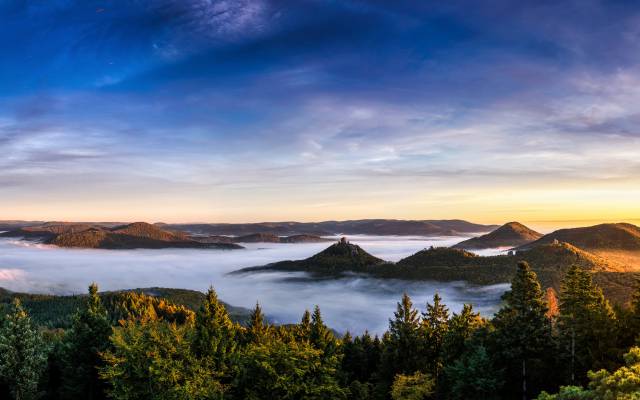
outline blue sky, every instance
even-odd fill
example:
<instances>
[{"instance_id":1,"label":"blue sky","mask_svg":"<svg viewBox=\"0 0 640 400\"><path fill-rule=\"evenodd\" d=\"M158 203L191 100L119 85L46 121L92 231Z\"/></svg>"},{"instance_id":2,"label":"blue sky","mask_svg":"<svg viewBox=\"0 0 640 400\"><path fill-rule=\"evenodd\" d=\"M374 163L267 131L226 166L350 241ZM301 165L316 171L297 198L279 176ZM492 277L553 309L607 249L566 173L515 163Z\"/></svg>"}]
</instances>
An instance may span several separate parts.
<instances>
[{"instance_id":1,"label":"blue sky","mask_svg":"<svg viewBox=\"0 0 640 400\"><path fill-rule=\"evenodd\" d=\"M377 217L418 218L465 218L482 221L569 219L628 219L640 217L640 74L640 4L622 1L261 1L167 0L145 1L8 1L0 2L0 152L0 219L43 219L209 221L308 220Z\"/></svg>"}]
</instances>

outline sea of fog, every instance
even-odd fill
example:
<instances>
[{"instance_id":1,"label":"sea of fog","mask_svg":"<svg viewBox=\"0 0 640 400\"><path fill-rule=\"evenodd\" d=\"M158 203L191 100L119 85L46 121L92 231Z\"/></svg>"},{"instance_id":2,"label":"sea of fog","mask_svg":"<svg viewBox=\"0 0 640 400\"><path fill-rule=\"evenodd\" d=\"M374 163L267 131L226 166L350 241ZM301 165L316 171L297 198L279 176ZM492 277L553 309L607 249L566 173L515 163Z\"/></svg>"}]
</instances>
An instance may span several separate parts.
<instances>
[{"instance_id":1,"label":"sea of fog","mask_svg":"<svg viewBox=\"0 0 640 400\"><path fill-rule=\"evenodd\" d=\"M275 323L297 323L305 309L319 305L328 325L340 332L349 331L359 334L366 329L375 333L383 333L402 293L406 291L421 310L437 291L452 311L459 311L464 303L470 303L483 314L489 316L496 310L501 295L509 285L469 286L461 282L446 283L436 282L413 282L398 280L383 280L358 276L321 281L307 279L304 273L266 272L238 275L227 275L232 271L246 267L263 265L275 261L306 258L326 248L331 243L275 244L269 243L247 244L243 250L164 249L160 250L110 250L64 249L13 239L0 239L0 286L10 290L37 293L65 294L82 293L91 282L96 281L102 290L114 290L157 286L205 291L210 285L214 286L221 299L233 305L252 308L258 300L265 312ZM350 241L359 245L375 256L391 261L396 261L429 246L449 246L466 238L452 237L350 236ZM485 250L484 255L499 253L502 249Z\"/></svg>"}]
</instances>

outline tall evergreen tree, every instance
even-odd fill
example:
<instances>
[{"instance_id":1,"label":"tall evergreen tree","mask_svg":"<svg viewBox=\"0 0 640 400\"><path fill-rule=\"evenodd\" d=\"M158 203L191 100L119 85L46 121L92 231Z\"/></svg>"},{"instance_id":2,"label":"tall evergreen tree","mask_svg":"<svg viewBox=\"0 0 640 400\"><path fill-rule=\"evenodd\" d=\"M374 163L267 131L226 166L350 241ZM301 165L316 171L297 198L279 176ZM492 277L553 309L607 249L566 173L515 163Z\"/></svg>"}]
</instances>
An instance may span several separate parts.
<instances>
[{"instance_id":1,"label":"tall evergreen tree","mask_svg":"<svg viewBox=\"0 0 640 400\"><path fill-rule=\"evenodd\" d=\"M30 317L23 308L19 300L15 298L10 311L0 328L0 378L8 385L15 400L30 400L38 397L38 385L47 362L47 349L38 330L32 325Z\"/></svg>"},{"instance_id":2,"label":"tall evergreen tree","mask_svg":"<svg viewBox=\"0 0 640 400\"><path fill-rule=\"evenodd\" d=\"M415 309L409 296L405 293L402 298L401 302L397 303L397 308L394 314L394 318L389 320L389 329L384 336L382 345L384 349L380 363L379 380L376 390L379 393L388 393L396 374L410 375L422 369L425 369L425 363L423 358L420 354L420 329L421 329L419 312Z\"/></svg>"},{"instance_id":3,"label":"tall evergreen tree","mask_svg":"<svg viewBox=\"0 0 640 400\"><path fill-rule=\"evenodd\" d=\"M235 327L228 314L223 304L219 301L216 293L212 286L210 287L202 304L196 315L194 330L193 350L196 356L207 359L216 373L225 374L231 354L235 352L236 342L235 337L236 331Z\"/></svg>"},{"instance_id":4,"label":"tall evergreen tree","mask_svg":"<svg viewBox=\"0 0 640 400\"><path fill-rule=\"evenodd\" d=\"M248 343L262 343L268 340L271 330L269 325L265 323L265 318L259 303L256 303L256 305L250 316L250 320L245 333Z\"/></svg>"},{"instance_id":5,"label":"tall evergreen tree","mask_svg":"<svg viewBox=\"0 0 640 400\"><path fill-rule=\"evenodd\" d=\"M478 329L486 324L486 321L477 313L473 311L472 305L468 304L464 304L460 313L454 313L450 319L448 325L448 330L443 341L443 359L445 364L449 364L456 360L464 353L466 343Z\"/></svg>"},{"instance_id":6,"label":"tall evergreen tree","mask_svg":"<svg viewBox=\"0 0 640 400\"><path fill-rule=\"evenodd\" d=\"M305 310L301 319L301 321L297 326L295 330L295 336L298 341L311 341L311 315L309 311Z\"/></svg>"},{"instance_id":7,"label":"tall evergreen tree","mask_svg":"<svg viewBox=\"0 0 640 400\"><path fill-rule=\"evenodd\" d=\"M311 318L310 333L310 343L315 347L327 353L333 353L336 345L336 340L330 329L324 324L320 309L316 304Z\"/></svg>"},{"instance_id":8,"label":"tall evergreen tree","mask_svg":"<svg viewBox=\"0 0 640 400\"><path fill-rule=\"evenodd\" d=\"M83 308L74 316L73 325L64 339L63 359L64 361L62 390L64 398L80 398L92 400L105 398L105 383L99 379L98 368L103 365L99 354L109 347L109 337L112 331L107 311L104 307L98 294L98 286L93 282L89 287L89 293Z\"/></svg>"},{"instance_id":9,"label":"tall evergreen tree","mask_svg":"<svg viewBox=\"0 0 640 400\"><path fill-rule=\"evenodd\" d=\"M505 395L513 398L516 393L520 393L522 399L526 400L528 396L537 393L544 382L544 371L542 357L551 342L551 325L546 316L547 308L544 299L544 294L535 274L526 262L520 262L511 284L511 290L506 292L502 297L504 305L497 313L493 321L495 328L495 337L500 354L499 359L503 362L508 375L507 382L512 383L506 388L511 391Z\"/></svg>"},{"instance_id":10,"label":"tall evergreen tree","mask_svg":"<svg viewBox=\"0 0 640 400\"><path fill-rule=\"evenodd\" d=\"M443 303L439 294L435 293L433 300L433 304L427 303L426 310L423 314L421 330L425 356L428 361L428 371L437 383L443 366L443 347L444 339L448 331L449 317L449 313L447 308Z\"/></svg>"},{"instance_id":11,"label":"tall evergreen tree","mask_svg":"<svg viewBox=\"0 0 640 400\"><path fill-rule=\"evenodd\" d=\"M611 307L599 288L592 281L591 275L586 271L574 265L568 271L561 284L560 303L560 313L558 317L558 328L561 346L565 359L569 359L569 384L585 383L587 370L612 367L607 361L615 356L611 353L616 348L614 328L615 324L615 316Z\"/></svg>"}]
</instances>

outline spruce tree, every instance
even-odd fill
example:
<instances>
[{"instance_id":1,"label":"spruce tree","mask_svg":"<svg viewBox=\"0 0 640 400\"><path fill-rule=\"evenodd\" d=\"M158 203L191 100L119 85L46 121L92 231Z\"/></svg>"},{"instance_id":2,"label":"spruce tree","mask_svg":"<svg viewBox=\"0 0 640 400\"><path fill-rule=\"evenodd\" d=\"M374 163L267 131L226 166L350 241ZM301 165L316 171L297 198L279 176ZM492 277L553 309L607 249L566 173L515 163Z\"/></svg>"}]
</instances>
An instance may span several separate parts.
<instances>
[{"instance_id":1,"label":"spruce tree","mask_svg":"<svg viewBox=\"0 0 640 400\"><path fill-rule=\"evenodd\" d=\"M9 387L12 395L17 400L30 400L38 397L38 385L47 362L47 349L38 330L33 326L30 318L18 299L14 299L10 312L6 317L0 329L0 375Z\"/></svg>"},{"instance_id":2,"label":"spruce tree","mask_svg":"<svg viewBox=\"0 0 640 400\"><path fill-rule=\"evenodd\" d=\"M326 353L333 353L335 349L336 341L334 336L330 329L324 324L320 309L316 304L311 318L310 331L310 343L316 348L321 350Z\"/></svg>"},{"instance_id":3,"label":"spruce tree","mask_svg":"<svg viewBox=\"0 0 640 400\"><path fill-rule=\"evenodd\" d=\"M74 317L72 326L64 339L63 359L64 361L62 387L63 397L76 398L82 398L92 400L105 398L105 383L99 379L98 370L103 364L101 360L100 353L106 350L109 346L109 337L112 331L107 311L104 307L98 294L98 286L93 282L89 287L89 294L83 307Z\"/></svg>"},{"instance_id":4,"label":"spruce tree","mask_svg":"<svg viewBox=\"0 0 640 400\"><path fill-rule=\"evenodd\" d=\"M389 320L389 330L385 333L382 346L384 350L380 364L380 374L381 380L377 391L388 391L396 374L410 375L420 370L425 368L425 363L420 354L420 319L418 310L415 309L409 296L405 293L402 298L401 302L397 303L397 309L394 313L394 318Z\"/></svg>"},{"instance_id":5,"label":"spruce tree","mask_svg":"<svg viewBox=\"0 0 640 400\"><path fill-rule=\"evenodd\" d=\"M230 357L235 351L236 343L235 337L236 329L227 312L223 304L219 301L216 292L211 286L200 308L196 314L194 329L193 349L196 356L208 360L215 372L224 374L227 368Z\"/></svg>"},{"instance_id":6,"label":"spruce tree","mask_svg":"<svg viewBox=\"0 0 640 400\"><path fill-rule=\"evenodd\" d=\"M507 382L511 383L507 389L511 391L505 395L512 399L518 392L524 400L531 395L537 393L544 382L544 371L542 358L551 342L551 325L546 316L547 308L544 299L544 294L535 274L526 262L519 262L516 273L511 284L511 290L506 292L502 297L504 305L497 313L493 321L495 328L495 337L497 348L500 352L499 359L504 365L508 376ZM514 384L519 381L519 385Z\"/></svg>"},{"instance_id":7,"label":"spruce tree","mask_svg":"<svg viewBox=\"0 0 640 400\"><path fill-rule=\"evenodd\" d=\"M310 341L311 333L311 315L309 311L305 310L301 319L301 321L297 326L295 330L295 336L298 341Z\"/></svg>"},{"instance_id":8,"label":"spruce tree","mask_svg":"<svg viewBox=\"0 0 640 400\"><path fill-rule=\"evenodd\" d=\"M587 370L612 367L607 361L614 356L610 353L616 348L614 329L615 323L615 316L611 307L599 288L592 281L591 275L586 271L574 265L568 271L561 284L560 303L560 313L558 317L558 328L561 348L565 357L568 361L569 383L574 384L584 383L586 379Z\"/></svg>"},{"instance_id":9,"label":"spruce tree","mask_svg":"<svg viewBox=\"0 0 640 400\"><path fill-rule=\"evenodd\" d=\"M250 316L249 323L246 330L246 334L247 342L252 343L263 343L268 341L271 329L269 325L265 323L265 318L259 303L256 303L256 305Z\"/></svg>"},{"instance_id":10,"label":"spruce tree","mask_svg":"<svg viewBox=\"0 0 640 400\"><path fill-rule=\"evenodd\" d=\"M421 331L424 349L424 354L428 362L428 371L434 378L437 383L443 364L443 347L444 339L448 331L449 317L449 313L447 308L442 302L442 300L438 293L434 293L433 304L427 303L426 310L423 314Z\"/></svg>"},{"instance_id":11,"label":"spruce tree","mask_svg":"<svg viewBox=\"0 0 640 400\"><path fill-rule=\"evenodd\" d=\"M445 364L449 364L458 359L466 351L466 343L479 328L486 325L486 321L477 313L473 311L472 305L468 304L464 304L460 313L454 313L450 319L448 325L448 330L443 341L443 360Z\"/></svg>"}]
</instances>

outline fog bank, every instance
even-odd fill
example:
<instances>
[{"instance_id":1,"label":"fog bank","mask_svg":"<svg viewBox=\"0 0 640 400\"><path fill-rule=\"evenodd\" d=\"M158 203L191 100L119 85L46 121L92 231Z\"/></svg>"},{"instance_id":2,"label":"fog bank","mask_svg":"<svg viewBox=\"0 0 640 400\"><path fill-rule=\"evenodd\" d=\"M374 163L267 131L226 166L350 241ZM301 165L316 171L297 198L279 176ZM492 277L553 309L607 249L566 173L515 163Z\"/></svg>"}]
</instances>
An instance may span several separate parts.
<instances>
[{"instance_id":1,"label":"fog bank","mask_svg":"<svg viewBox=\"0 0 640 400\"><path fill-rule=\"evenodd\" d=\"M306 258L326 248L330 243L276 244L272 243L246 244L247 249L231 251L192 249L136 250L102 250L64 249L11 239L0 239L0 286L15 291L61 294L83 293L92 281L98 282L101 290L113 290L157 286L205 291L209 285L213 285L223 300L231 304L251 308L258 300L269 317L281 323L297 322L304 310L319 304L328 325L337 330L359 333L366 329L381 334L386 328L397 302L404 291L410 294L419 308L424 309L426 302L437 290L452 311L458 311L464 302L471 303L486 316L494 312L500 296L509 285L470 287L463 283L411 282L396 280L382 280L358 276L352 276L336 280L311 281L302 273L269 272L247 275L227 275L227 273L241 268L262 265L281 260ZM396 261L429 246L448 246L465 239L458 237L435 238L411 237L349 236L350 240L376 256L391 261ZM498 249L482 252L486 254L495 254Z\"/></svg>"}]
</instances>

